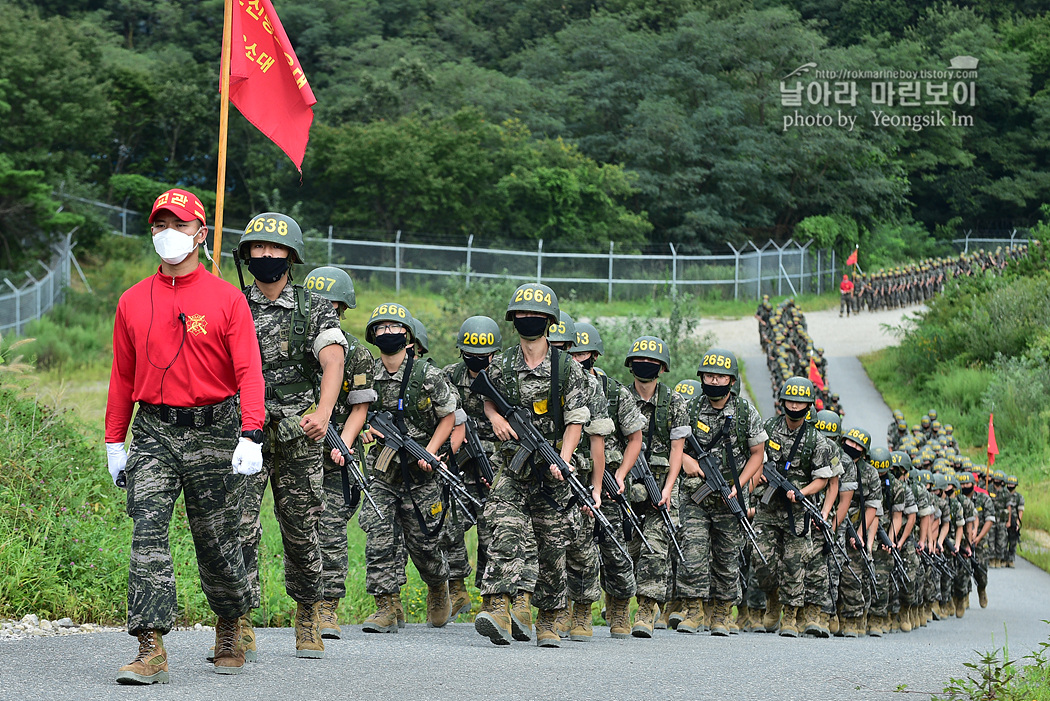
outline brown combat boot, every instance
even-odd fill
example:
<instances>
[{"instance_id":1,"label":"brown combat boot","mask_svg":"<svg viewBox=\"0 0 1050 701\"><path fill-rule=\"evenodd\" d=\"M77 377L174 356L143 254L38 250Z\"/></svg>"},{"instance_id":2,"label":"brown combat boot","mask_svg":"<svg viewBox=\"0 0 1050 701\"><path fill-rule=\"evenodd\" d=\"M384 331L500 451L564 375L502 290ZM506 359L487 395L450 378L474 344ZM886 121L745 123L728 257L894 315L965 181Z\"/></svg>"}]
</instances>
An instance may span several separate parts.
<instances>
[{"instance_id":1,"label":"brown combat boot","mask_svg":"<svg viewBox=\"0 0 1050 701\"><path fill-rule=\"evenodd\" d=\"M148 685L156 683L169 683L169 677L167 659L162 637L156 630L147 630L137 634L139 645L139 651L134 661L120 668L116 677L116 681L121 684Z\"/></svg>"},{"instance_id":2,"label":"brown combat boot","mask_svg":"<svg viewBox=\"0 0 1050 701\"><path fill-rule=\"evenodd\" d=\"M979 603L981 608L986 608L988 604L988 600L986 588L978 588Z\"/></svg>"},{"instance_id":3,"label":"brown combat boot","mask_svg":"<svg viewBox=\"0 0 1050 701\"><path fill-rule=\"evenodd\" d=\"M514 638L512 631L510 597L504 594L492 594L489 601L490 606L488 610L480 612L475 619L475 628L478 633L490 639L491 642L497 645L509 645Z\"/></svg>"},{"instance_id":4,"label":"brown combat boot","mask_svg":"<svg viewBox=\"0 0 1050 701\"><path fill-rule=\"evenodd\" d=\"M245 655L239 638L240 628L239 621L235 619L226 619L218 617L215 628L215 640L214 671L219 674L239 674L243 669L245 662Z\"/></svg>"},{"instance_id":5,"label":"brown combat boot","mask_svg":"<svg viewBox=\"0 0 1050 701\"><path fill-rule=\"evenodd\" d=\"M320 602L319 611L320 629L321 637L325 639L341 639L341 629L338 623L338 613L339 599L326 599Z\"/></svg>"},{"instance_id":6,"label":"brown combat boot","mask_svg":"<svg viewBox=\"0 0 1050 701\"><path fill-rule=\"evenodd\" d=\"M954 613L957 618L962 618L965 613L965 607L963 597L954 597Z\"/></svg>"},{"instance_id":7,"label":"brown combat boot","mask_svg":"<svg viewBox=\"0 0 1050 701\"><path fill-rule=\"evenodd\" d=\"M900 633L900 622L899 613L891 613L888 618L889 620L889 633Z\"/></svg>"},{"instance_id":8,"label":"brown combat boot","mask_svg":"<svg viewBox=\"0 0 1050 701\"><path fill-rule=\"evenodd\" d=\"M798 617L800 611L800 607L785 605L783 608L783 617L780 623L778 632L780 636L795 638L799 637Z\"/></svg>"},{"instance_id":9,"label":"brown combat boot","mask_svg":"<svg viewBox=\"0 0 1050 701\"><path fill-rule=\"evenodd\" d=\"M239 627L239 638L241 647L245 654L245 662L255 662L257 659L257 652L256 639L250 616L250 611L243 615L237 620ZM215 648L214 644L209 650L206 656L207 661L214 662L215 658Z\"/></svg>"},{"instance_id":10,"label":"brown combat boot","mask_svg":"<svg viewBox=\"0 0 1050 701\"><path fill-rule=\"evenodd\" d=\"M710 623L709 628L712 636L723 637L729 635L729 621L731 614L731 602L717 600L712 602Z\"/></svg>"},{"instance_id":11,"label":"brown combat boot","mask_svg":"<svg viewBox=\"0 0 1050 701\"><path fill-rule=\"evenodd\" d=\"M881 617L869 614L867 615L867 634L872 637L882 637L883 633L882 628L879 621Z\"/></svg>"},{"instance_id":12,"label":"brown combat boot","mask_svg":"<svg viewBox=\"0 0 1050 701\"><path fill-rule=\"evenodd\" d=\"M451 610L448 582L444 582L436 586L428 586L426 601L427 601L427 618L426 623L428 627L440 628L445 626L449 621Z\"/></svg>"},{"instance_id":13,"label":"brown combat boot","mask_svg":"<svg viewBox=\"0 0 1050 701\"><path fill-rule=\"evenodd\" d=\"M630 599L618 599L606 594L606 606L607 618L610 629L610 636L616 639L625 639L631 636L631 627L629 611Z\"/></svg>"},{"instance_id":14,"label":"brown combat boot","mask_svg":"<svg viewBox=\"0 0 1050 701\"><path fill-rule=\"evenodd\" d=\"M702 599L697 598L683 599L685 618L678 625L676 629L680 633L693 634L697 633L702 625L703 617L703 603Z\"/></svg>"},{"instance_id":15,"label":"brown combat boot","mask_svg":"<svg viewBox=\"0 0 1050 701\"><path fill-rule=\"evenodd\" d=\"M485 594L481 596L481 605L479 611L479 613L490 610L490 603L491 595Z\"/></svg>"},{"instance_id":16,"label":"brown combat boot","mask_svg":"<svg viewBox=\"0 0 1050 701\"><path fill-rule=\"evenodd\" d=\"M450 602L450 613L449 620L454 621L462 614L466 614L470 612L472 608L472 603L470 595L465 586L463 579L450 580L448 583L448 591Z\"/></svg>"},{"instance_id":17,"label":"brown combat boot","mask_svg":"<svg viewBox=\"0 0 1050 701\"><path fill-rule=\"evenodd\" d=\"M396 617L398 629L404 629L406 625L406 622L400 590L391 596L391 600L394 612Z\"/></svg>"},{"instance_id":18,"label":"brown combat boot","mask_svg":"<svg viewBox=\"0 0 1050 701\"><path fill-rule=\"evenodd\" d=\"M301 658L319 659L324 657L324 645L320 633L319 607L321 602L315 602L311 604L298 603L295 618L296 652L296 657Z\"/></svg>"},{"instance_id":19,"label":"brown combat boot","mask_svg":"<svg viewBox=\"0 0 1050 701\"><path fill-rule=\"evenodd\" d=\"M774 590L772 594L767 595L767 602L765 612L762 618L762 624L765 631L770 633L776 632L780 624L782 609L779 599L778 591Z\"/></svg>"},{"instance_id":20,"label":"brown combat boot","mask_svg":"<svg viewBox=\"0 0 1050 701\"><path fill-rule=\"evenodd\" d=\"M571 627L569 633L569 639L573 641L582 642L590 641L593 637L592 616L592 602L580 601L573 601L572 606Z\"/></svg>"},{"instance_id":21,"label":"brown combat boot","mask_svg":"<svg viewBox=\"0 0 1050 701\"><path fill-rule=\"evenodd\" d=\"M818 618L819 610L814 604L805 604L799 611L796 620L796 624L801 634L805 634L818 636L820 629Z\"/></svg>"},{"instance_id":22,"label":"brown combat boot","mask_svg":"<svg viewBox=\"0 0 1050 701\"><path fill-rule=\"evenodd\" d=\"M632 636L640 638L652 638L654 633L654 627L658 612L658 602L652 598L642 595L637 595L638 608L635 615L635 622L632 628Z\"/></svg>"},{"instance_id":23,"label":"brown combat boot","mask_svg":"<svg viewBox=\"0 0 1050 701\"><path fill-rule=\"evenodd\" d=\"M829 615L827 623L829 632L829 634L838 637L842 631L842 623L838 614L834 615Z\"/></svg>"},{"instance_id":24,"label":"brown combat boot","mask_svg":"<svg viewBox=\"0 0 1050 701\"><path fill-rule=\"evenodd\" d=\"M898 615L899 628L902 633L907 633L912 631L912 607L908 607L902 607Z\"/></svg>"},{"instance_id":25,"label":"brown combat boot","mask_svg":"<svg viewBox=\"0 0 1050 701\"><path fill-rule=\"evenodd\" d=\"M863 637L865 633L862 617L843 617L841 625L842 635L846 638L854 638Z\"/></svg>"},{"instance_id":26,"label":"brown combat boot","mask_svg":"<svg viewBox=\"0 0 1050 701\"><path fill-rule=\"evenodd\" d=\"M666 630L669 626L669 618L671 614L671 609L676 605L676 601L673 600L660 607L660 612L654 624L654 630Z\"/></svg>"},{"instance_id":27,"label":"brown combat boot","mask_svg":"<svg viewBox=\"0 0 1050 701\"><path fill-rule=\"evenodd\" d=\"M558 609L556 617L552 625L554 630L558 635L560 639L565 639L569 638L571 623L571 601L569 607Z\"/></svg>"},{"instance_id":28,"label":"brown combat boot","mask_svg":"<svg viewBox=\"0 0 1050 701\"><path fill-rule=\"evenodd\" d=\"M527 642L532 640L532 631L533 621L531 603L531 593L523 590L519 590L513 599L513 603L510 613L511 617L513 638L518 641Z\"/></svg>"},{"instance_id":29,"label":"brown combat boot","mask_svg":"<svg viewBox=\"0 0 1050 701\"><path fill-rule=\"evenodd\" d=\"M554 626L555 622L559 616L566 609L552 610L543 610L541 609L538 614L536 622L536 626L537 646L544 647L560 647L561 638Z\"/></svg>"},{"instance_id":30,"label":"brown combat boot","mask_svg":"<svg viewBox=\"0 0 1050 701\"><path fill-rule=\"evenodd\" d=\"M681 621L685 619L685 605L683 599L675 599L668 604L668 610L667 627L672 630L676 630Z\"/></svg>"},{"instance_id":31,"label":"brown combat boot","mask_svg":"<svg viewBox=\"0 0 1050 701\"><path fill-rule=\"evenodd\" d=\"M395 599L399 601L399 596L394 594L375 594L376 611L365 620L362 628L363 632L374 633L397 633L399 628L397 614L395 608Z\"/></svg>"}]
</instances>

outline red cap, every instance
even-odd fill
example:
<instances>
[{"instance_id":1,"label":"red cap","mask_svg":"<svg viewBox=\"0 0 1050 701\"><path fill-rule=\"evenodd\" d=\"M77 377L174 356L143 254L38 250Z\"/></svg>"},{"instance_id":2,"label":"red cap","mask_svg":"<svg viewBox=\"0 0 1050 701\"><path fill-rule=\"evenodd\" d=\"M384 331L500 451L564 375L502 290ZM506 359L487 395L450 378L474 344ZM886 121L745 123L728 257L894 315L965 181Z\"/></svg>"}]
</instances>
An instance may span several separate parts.
<instances>
[{"instance_id":1,"label":"red cap","mask_svg":"<svg viewBox=\"0 0 1050 701\"><path fill-rule=\"evenodd\" d=\"M158 197L154 203L149 220L152 223L158 211L166 210L174 214L182 221L189 221L193 219L198 219L206 225L205 209L199 198L191 192L180 189L171 189Z\"/></svg>"}]
</instances>

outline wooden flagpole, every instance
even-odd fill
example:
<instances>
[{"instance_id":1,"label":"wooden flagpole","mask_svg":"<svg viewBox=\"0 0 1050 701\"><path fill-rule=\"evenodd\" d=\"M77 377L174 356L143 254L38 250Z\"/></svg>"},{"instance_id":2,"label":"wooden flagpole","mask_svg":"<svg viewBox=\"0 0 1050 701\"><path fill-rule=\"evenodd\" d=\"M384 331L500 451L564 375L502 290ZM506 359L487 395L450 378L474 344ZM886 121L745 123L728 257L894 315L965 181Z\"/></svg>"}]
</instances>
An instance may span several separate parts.
<instances>
[{"instance_id":1,"label":"wooden flagpole","mask_svg":"<svg viewBox=\"0 0 1050 701\"><path fill-rule=\"evenodd\" d=\"M220 66L220 115L215 219L214 256L212 267L213 274L221 276L220 263L222 246L224 197L225 187L230 86L233 0L224 0L224 22Z\"/></svg>"}]
</instances>

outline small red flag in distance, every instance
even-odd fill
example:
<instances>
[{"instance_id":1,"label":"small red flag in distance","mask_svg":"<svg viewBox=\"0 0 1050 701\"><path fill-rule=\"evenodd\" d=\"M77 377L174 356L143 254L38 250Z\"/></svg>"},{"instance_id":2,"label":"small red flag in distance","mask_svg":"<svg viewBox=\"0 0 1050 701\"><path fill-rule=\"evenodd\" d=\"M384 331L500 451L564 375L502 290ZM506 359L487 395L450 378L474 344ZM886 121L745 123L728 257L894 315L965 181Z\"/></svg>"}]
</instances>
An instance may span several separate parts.
<instances>
[{"instance_id":1,"label":"small red flag in distance","mask_svg":"<svg viewBox=\"0 0 1050 701\"><path fill-rule=\"evenodd\" d=\"M999 451L995 437L994 424L994 413L990 413L989 419L988 436L988 445L987 449L988 457L988 465L990 466L994 465L996 455L998 455Z\"/></svg>"}]
</instances>

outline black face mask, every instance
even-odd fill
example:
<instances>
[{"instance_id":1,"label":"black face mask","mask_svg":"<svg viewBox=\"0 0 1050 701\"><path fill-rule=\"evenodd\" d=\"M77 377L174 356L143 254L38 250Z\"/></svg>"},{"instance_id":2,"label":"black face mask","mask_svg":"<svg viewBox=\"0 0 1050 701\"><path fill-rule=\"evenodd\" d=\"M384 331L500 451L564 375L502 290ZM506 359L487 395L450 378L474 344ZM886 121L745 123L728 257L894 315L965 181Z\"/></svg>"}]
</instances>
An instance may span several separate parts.
<instances>
[{"instance_id":1,"label":"black face mask","mask_svg":"<svg viewBox=\"0 0 1050 701\"><path fill-rule=\"evenodd\" d=\"M962 490L963 495L967 496L968 497L972 495L973 491L973 486L971 485L967 485L969 486L964 486Z\"/></svg>"},{"instance_id":2,"label":"black face mask","mask_svg":"<svg viewBox=\"0 0 1050 701\"><path fill-rule=\"evenodd\" d=\"M795 411L789 410L785 406L785 412L790 419L795 420L803 420L809 411L809 407L804 408L800 410Z\"/></svg>"},{"instance_id":3,"label":"black face mask","mask_svg":"<svg viewBox=\"0 0 1050 701\"><path fill-rule=\"evenodd\" d=\"M249 258L248 267L249 270L256 280L265 283L272 283L277 282L288 269L290 263L289 258L257 257L259 258Z\"/></svg>"},{"instance_id":4,"label":"black face mask","mask_svg":"<svg viewBox=\"0 0 1050 701\"><path fill-rule=\"evenodd\" d=\"M520 337L526 340L534 340L544 336L547 328L549 324L549 320L545 317L514 317L513 324Z\"/></svg>"},{"instance_id":5,"label":"black face mask","mask_svg":"<svg viewBox=\"0 0 1050 701\"><path fill-rule=\"evenodd\" d=\"M407 343L407 333L404 332L400 333L391 333L375 336L375 344L384 355L393 355L397 353L405 347Z\"/></svg>"},{"instance_id":6,"label":"black face mask","mask_svg":"<svg viewBox=\"0 0 1050 701\"><path fill-rule=\"evenodd\" d=\"M471 372L478 373L486 369L490 364L490 356L463 355L463 359L466 366Z\"/></svg>"},{"instance_id":7,"label":"black face mask","mask_svg":"<svg viewBox=\"0 0 1050 701\"><path fill-rule=\"evenodd\" d=\"M632 360L631 365L631 372L636 378L644 382L656 380L659 375L662 365L661 363L657 362L641 360Z\"/></svg>"},{"instance_id":8,"label":"black face mask","mask_svg":"<svg viewBox=\"0 0 1050 701\"><path fill-rule=\"evenodd\" d=\"M592 355L587 359L581 362L581 366L587 371L591 371L595 363L596 358Z\"/></svg>"},{"instance_id":9,"label":"black face mask","mask_svg":"<svg viewBox=\"0 0 1050 701\"><path fill-rule=\"evenodd\" d=\"M856 460L862 457L865 452L863 448L855 448L852 446L843 443L842 448L847 454L851 459Z\"/></svg>"},{"instance_id":10,"label":"black face mask","mask_svg":"<svg viewBox=\"0 0 1050 701\"><path fill-rule=\"evenodd\" d=\"M731 391L731 384L721 385L710 384L706 382L702 382L702 390L705 396L713 400L718 400L726 396Z\"/></svg>"}]
</instances>

